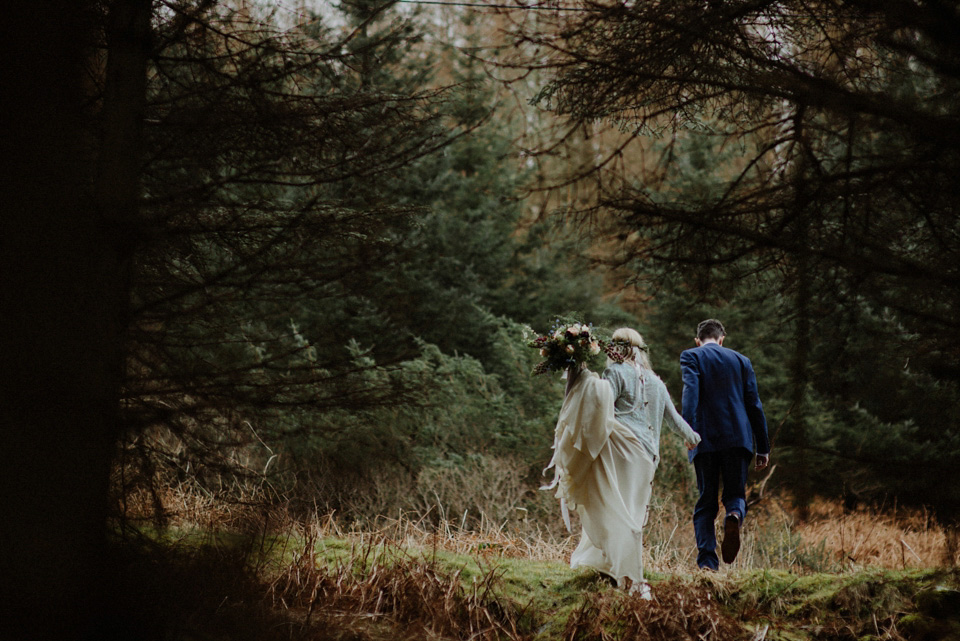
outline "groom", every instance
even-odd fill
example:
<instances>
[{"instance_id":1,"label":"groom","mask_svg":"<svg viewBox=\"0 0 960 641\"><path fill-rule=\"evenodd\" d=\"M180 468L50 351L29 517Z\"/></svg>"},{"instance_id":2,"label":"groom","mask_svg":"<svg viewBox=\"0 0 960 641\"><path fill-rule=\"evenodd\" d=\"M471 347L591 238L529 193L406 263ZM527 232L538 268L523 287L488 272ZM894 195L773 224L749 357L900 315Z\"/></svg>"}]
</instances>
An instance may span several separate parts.
<instances>
[{"instance_id":1,"label":"groom","mask_svg":"<svg viewBox=\"0 0 960 641\"><path fill-rule=\"evenodd\" d=\"M702 438L701 443L689 455L695 466L699 493L693 517L698 553L697 563L700 568L716 571L719 566L714 523L718 510L718 497L721 481L723 486L722 500L725 510L724 537L720 547L724 563L733 563L740 548L740 529L746 514L745 488L748 466L756 446L756 469L762 469L768 465L770 448L766 420L758 394L757 381L749 359L734 350L722 347L725 331L719 320L709 319L699 323L695 340L697 347L683 352L680 359L683 379L682 416Z\"/></svg>"}]
</instances>

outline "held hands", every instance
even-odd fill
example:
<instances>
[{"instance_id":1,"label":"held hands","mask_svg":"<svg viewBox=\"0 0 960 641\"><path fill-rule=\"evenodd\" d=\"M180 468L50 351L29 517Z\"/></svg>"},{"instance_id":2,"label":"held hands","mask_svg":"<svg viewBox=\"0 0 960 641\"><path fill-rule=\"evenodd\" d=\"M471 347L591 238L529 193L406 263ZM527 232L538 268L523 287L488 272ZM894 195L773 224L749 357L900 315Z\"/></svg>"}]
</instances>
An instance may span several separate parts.
<instances>
[{"instance_id":1,"label":"held hands","mask_svg":"<svg viewBox=\"0 0 960 641\"><path fill-rule=\"evenodd\" d=\"M755 470L761 470L768 466L769 460L769 454L757 454L756 459Z\"/></svg>"}]
</instances>

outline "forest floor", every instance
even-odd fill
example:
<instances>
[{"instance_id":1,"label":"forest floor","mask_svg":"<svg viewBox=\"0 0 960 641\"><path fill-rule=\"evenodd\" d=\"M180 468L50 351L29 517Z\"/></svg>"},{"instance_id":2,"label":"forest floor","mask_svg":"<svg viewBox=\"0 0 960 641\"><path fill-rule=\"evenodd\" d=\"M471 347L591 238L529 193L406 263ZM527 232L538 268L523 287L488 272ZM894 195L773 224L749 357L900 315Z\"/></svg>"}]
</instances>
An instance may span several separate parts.
<instances>
[{"instance_id":1,"label":"forest floor","mask_svg":"<svg viewBox=\"0 0 960 641\"><path fill-rule=\"evenodd\" d=\"M890 570L868 569L842 573L797 574L782 570L756 570L650 576L654 597L650 602L616 589L595 572L572 570L564 563L483 555L452 554L438 550L348 549L345 541L320 541L318 557L305 565L315 573L309 576L296 564L273 586L281 601L308 609L322 603L325 615L332 617L324 627L335 631L338 616L343 624L341 638L356 638L355 617L380 617L389 630L384 639L400 631L411 638L568 639L572 640L639 639L785 639L960 639L960 571L931 569Z\"/></svg>"},{"instance_id":2,"label":"forest floor","mask_svg":"<svg viewBox=\"0 0 960 641\"><path fill-rule=\"evenodd\" d=\"M654 591L652 601L628 594L593 571L570 569L567 562L578 538L564 529L555 514L497 525L481 517L473 522L404 517L347 525L330 516L309 519L251 501L229 504L198 493L181 492L164 497L163 528L147 501L133 502L138 518L119 527L121 560L116 603L118 618L127 617L137 639L172 641L599 641L626 640L773 641L856 640L960 641L960 559L955 531L943 527L926 511L866 508L845 510L835 502L818 501L800 521L786 498L771 498L752 507L738 560L715 574L693 570L694 547L687 507L659 501L644 532L645 571Z\"/></svg>"},{"instance_id":3,"label":"forest floor","mask_svg":"<svg viewBox=\"0 0 960 641\"><path fill-rule=\"evenodd\" d=\"M538 559L482 537L461 536L457 542L439 537L404 542L372 535L325 536L321 527L281 535L259 536L191 531L152 539L142 547L127 547L126 588L118 605L126 611L147 611L144 627L165 631L162 638L189 641L301 640L334 641L442 640L603 641L616 639L793 641L823 639L960 641L960 568L866 567L830 572L724 567L719 573L688 572L648 573L655 598L647 601L619 590L595 572L571 569L560 560Z\"/></svg>"}]
</instances>

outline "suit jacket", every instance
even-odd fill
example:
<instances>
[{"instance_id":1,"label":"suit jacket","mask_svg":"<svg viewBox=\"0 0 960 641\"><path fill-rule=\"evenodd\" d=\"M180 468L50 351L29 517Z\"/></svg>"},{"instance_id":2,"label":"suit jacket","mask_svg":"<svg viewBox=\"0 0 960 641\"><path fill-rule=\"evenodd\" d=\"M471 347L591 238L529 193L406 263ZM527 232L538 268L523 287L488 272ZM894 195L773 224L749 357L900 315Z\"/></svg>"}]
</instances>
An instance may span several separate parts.
<instances>
[{"instance_id":1,"label":"suit jacket","mask_svg":"<svg viewBox=\"0 0 960 641\"><path fill-rule=\"evenodd\" d=\"M753 452L755 443L757 454L768 454L770 450L767 424L758 392L756 377L749 359L733 350L714 343L706 343L699 347L684 351L680 358L683 379L682 416L701 437L701 444L688 454L691 461L698 453L740 448Z\"/></svg>"}]
</instances>

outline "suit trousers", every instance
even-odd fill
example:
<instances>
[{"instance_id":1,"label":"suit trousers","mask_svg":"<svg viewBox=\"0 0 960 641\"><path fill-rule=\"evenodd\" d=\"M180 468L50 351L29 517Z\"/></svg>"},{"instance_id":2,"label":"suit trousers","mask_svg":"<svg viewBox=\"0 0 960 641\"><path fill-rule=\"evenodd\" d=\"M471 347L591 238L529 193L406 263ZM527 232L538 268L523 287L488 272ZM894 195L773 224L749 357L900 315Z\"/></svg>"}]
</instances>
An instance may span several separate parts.
<instances>
[{"instance_id":1,"label":"suit trousers","mask_svg":"<svg viewBox=\"0 0 960 641\"><path fill-rule=\"evenodd\" d=\"M751 451L741 448L733 448L718 451L698 453L693 460L699 491L699 498L695 507L693 518L698 553L697 566L715 570L719 569L719 559L716 553L716 545L715 521L718 511L718 498L722 481L722 500L726 515L736 513L742 525L746 515L745 487L748 467L753 455Z\"/></svg>"}]
</instances>

